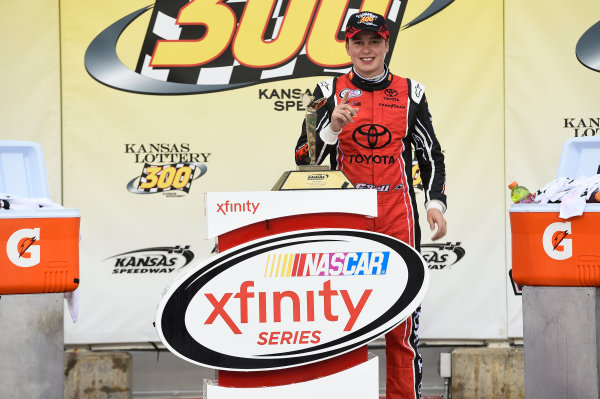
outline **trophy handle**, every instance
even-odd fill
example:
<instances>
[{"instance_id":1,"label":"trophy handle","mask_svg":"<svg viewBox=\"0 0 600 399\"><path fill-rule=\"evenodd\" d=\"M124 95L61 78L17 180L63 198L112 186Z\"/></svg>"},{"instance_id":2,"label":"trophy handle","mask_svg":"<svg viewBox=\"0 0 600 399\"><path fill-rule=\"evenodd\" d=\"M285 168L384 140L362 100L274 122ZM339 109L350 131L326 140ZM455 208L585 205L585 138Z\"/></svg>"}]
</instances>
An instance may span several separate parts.
<instances>
[{"instance_id":1,"label":"trophy handle","mask_svg":"<svg viewBox=\"0 0 600 399\"><path fill-rule=\"evenodd\" d=\"M316 165L316 111L324 105L328 99L325 97L319 99L315 99L306 92L302 95L302 101L306 109L305 121L308 147L309 153L310 165Z\"/></svg>"}]
</instances>

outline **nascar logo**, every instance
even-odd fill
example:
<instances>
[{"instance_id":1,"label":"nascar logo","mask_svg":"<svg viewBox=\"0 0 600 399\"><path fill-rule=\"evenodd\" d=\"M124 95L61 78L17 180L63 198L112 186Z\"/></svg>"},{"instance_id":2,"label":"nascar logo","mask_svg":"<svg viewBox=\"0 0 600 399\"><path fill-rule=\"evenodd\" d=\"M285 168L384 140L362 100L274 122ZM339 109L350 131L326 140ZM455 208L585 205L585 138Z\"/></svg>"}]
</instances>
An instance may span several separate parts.
<instances>
[{"instance_id":1,"label":"nascar logo","mask_svg":"<svg viewBox=\"0 0 600 399\"><path fill-rule=\"evenodd\" d=\"M334 276L373 275L381 275L385 274L387 268L389 257L389 252L351 252L347 253L328 253L306 254L283 254L269 255L265 271L265 277L291 277L314 276Z\"/></svg>"}]
</instances>

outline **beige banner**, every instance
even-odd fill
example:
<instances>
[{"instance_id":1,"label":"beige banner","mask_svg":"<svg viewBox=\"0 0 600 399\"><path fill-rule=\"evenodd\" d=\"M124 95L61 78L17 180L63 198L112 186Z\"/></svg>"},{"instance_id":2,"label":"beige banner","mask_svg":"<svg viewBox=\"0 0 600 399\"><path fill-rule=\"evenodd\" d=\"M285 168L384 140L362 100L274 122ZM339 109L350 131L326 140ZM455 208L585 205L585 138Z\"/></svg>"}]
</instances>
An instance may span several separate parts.
<instances>
[{"instance_id":1,"label":"beige banner","mask_svg":"<svg viewBox=\"0 0 600 399\"><path fill-rule=\"evenodd\" d=\"M95 37L120 19L149 5L144 2L91 2L61 1L60 52L59 48L58 5L36 0L25 5L4 3L0 29L8 39L0 43L4 59L0 99L3 140L29 140L39 142L44 149L51 199L61 201L61 181L64 181L64 205L79 209L82 215L80 320L74 326L66 316L66 343L156 341L152 323L156 305L177 269L207 256L215 243L205 238L203 193L211 191L242 191L269 190L284 170L294 169L292 151L304 113L299 107L300 93L314 87L320 76L275 80L243 88L192 95L147 95L118 90L97 82L85 69L84 56ZM400 31L389 63L393 72L425 83L437 133L446 153L449 233L441 245L430 243L428 227L422 219L424 251L432 272L431 288L423 304L422 339L502 339L522 336L520 297L515 295L507 273L510 268L510 227L506 218L509 204L507 184L516 180L534 190L555 177L561 150L567 138L598 134L597 94L600 74L577 59L577 44L600 19L600 4L591 0L581 1L561 10L539 1L476 2L458 0L428 20ZM151 9L132 21L118 38L117 54L125 66L135 72L151 18ZM168 172L186 178L194 167L190 186L173 189ZM408 4L402 25L419 15L426 6L416 2ZM19 14L36 21L36 29L20 22ZM61 175L61 117L64 174ZM139 192L143 176L149 193ZM60 75L62 79L62 115L61 110Z\"/></svg>"},{"instance_id":2,"label":"beige banner","mask_svg":"<svg viewBox=\"0 0 600 399\"><path fill-rule=\"evenodd\" d=\"M209 255L215 243L206 237L203 196L205 192L270 190L284 170L294 169L293 150L304 114L299 95L326 75L326 70L305 64L307 59L328 56L307 33L307 56L303 52L276 66L296 38L290 35L278 58L263 62L272 68L255 76L261 83L198 94L138 94L145 90L187 90L193 84L229 84L256 61L253 54L237 54L234 37L232 52L247 61L244 65L222 61L233 54L225 50L212 68L197 69L194 59L153 59L154 39L169 40L190 34L203 34L175 26L173 16L179 12L158 1L155 10L142 11L147 2L87 2L61 1L63 133L65 204L79 209L82 215L81 264L81 315L76 325L67 322L65 337L67 343L136 342L158 340L152 322L163 291L178 270ZM456 1L432 17L398 33L389 65L393 73L423 82L439 137L446 155L449 233L441 243L431 243L427 223L422 219L424 254L432 271L431 287L423 304L421 335L423 339L501 339L507 337L506 299L508 286L505 264L505 208L502 200L505 196L503 143L503 3L470 1ZM120 62L111 64L106 48L91 46L101 33L118 38L116 49ZM369 4L393 15L399 30L402 1L371 0ZM419 16L426 8L423 3L408 3L401 25ZM341 17L345 1L331 1L320 11L332 17ZM329 43L337 47L329 61L332 70L344 65L335 55L344 42L334 43L329 35ZM104 62L123 75L106 77L101 66ZM171 73L185 64L187 72L175 78ZM193 5L185 13L188 18L198 18ZM325 30L328 25L316 18L314 23ZM123 18L131 18L122 28L117 25ZM231 18L217 12L213 18ZM262 14L259 9L253 9L255 18Z\"/></svg>"},{"instance_id":3,"label":"beige banner","mask_svg":"<svg viewBox=\"0 0 600 399\"><path fill-rule=\"evenodd\" d=\"M422 211L421 224L425 256L439 261L430 263L432 282L422 308L421 338L429 339L501 339L507 336L506 313L506 280L504 250L504 209L502 201L506 195L503 182L503 128L502 61L503 41L502 32L503 10L501 2L459 1L452 4L433 19L401 32L391 67L399 73L413 78L425 84L434 125L446 157L448 208L446 216L448 223L448 235L441 240L448 246L432 253L427 251L431 235ZM459 255L464 250L464 257L455 263L451 264Z\"/></svg>"},{"instance_id":4,"label":"beige banner","mask_svg":"<svg viewBox=\"0 0 600 399\"><path fill-rule=\"evenodd\" d=\"M577 53L578 44L589 30L600 21L600 3L593 0L579 1L568 5L552 6L543 1L511 1L505 1L506 15L505 37L506 89L506 185L515 180L533 191L539 189L556 177L562 149L565 141L573 137L600 135L600 110L598 106L600 98L600 73L578 60L582 55ZM513 297L509 304L510 336L522 336L522 329L520 297ZM599 34L597 28L594 34L595 47L587 49L598 59L600 52L597 39ZM510 268L510 227L507 220L507 263Z\"/></svg>"},{"instance_id":5,"label":"beige banner","mask_svg":"<svg viewBox=\"0 0 600 399\"><path fill-rule=\"evenodd\" d=\"M62 1L61 5L63 72L63 117L65 202L82 213L80 316L78 323L66 325L65 340L72 343L157 341L157 336L153 324L157 305L164 289L193 253L193 263L206 258L214 248L214 241L206 239L203 196L205 192L270 190L283 171L294 169L293 151L305 112L298 110L301 93L314 86L316 79L286 80L234 90L194 95L152 95L136 94L107 87L92 78L84 67L84 56L89 45L97 35L120 18L147 5L143 2L103 2L96 7L73 1ZM140 192L141 179L152 174L148 168L176 167L179 162L199 163L206 167L205 173L197 166L187 192L180 189L152 193L162 184L147 184L148 192ZM123 63L134 70L150 15L146 13L129 25L119 40L117 51Z\"/></svg>"},{"instance_id":6,"label":"beige banner","mask_svg":"<svg viewBox=\"0 0 600 399\"><path fill-rule=\"evenodd\" d=\"M61 202L60 81L59 30L58 3L39 0L28 2L6 2L2 4L0 16L0 35L4 38L0 42L0 54L2 54L2 72L0 76L0 140L21 140L38 142L42 147L44 153L51 200ZM24 19L31 22L24 24Z\"/></svg>"}]
</instances>

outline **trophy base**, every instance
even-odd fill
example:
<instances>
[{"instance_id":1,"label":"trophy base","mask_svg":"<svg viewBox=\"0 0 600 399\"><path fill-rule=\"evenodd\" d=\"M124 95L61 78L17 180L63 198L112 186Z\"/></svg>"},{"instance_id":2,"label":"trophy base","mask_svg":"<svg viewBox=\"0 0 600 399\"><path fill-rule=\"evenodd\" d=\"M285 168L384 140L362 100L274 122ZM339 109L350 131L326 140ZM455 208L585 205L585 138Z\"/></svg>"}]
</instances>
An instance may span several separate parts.
<instances>
[{"instance_id":1,"label":"trophy base","mask_svg":"<svg viewBox=\"0 0 600 399\"><path fill-rule=\"evenodd\" d=\"M321 165L299 165L296 171L285 171L272 189L272 191L297 190L332 189L350 189L355 188L343 172L338 170L331 171L327 166Z\"/></svg>"},{"instance_id":2,"label":"trophy base","mask_svg":"<svg viewBox=\"0 0 600 399\"><path fill-rule=\"evenodd\" d=\"M308 171L312 172L317 171L330 171L329 166L325 165L322 165L310 164L308 165L298 165L296 169L298 171Z\"/></svg>"}]
</instances>

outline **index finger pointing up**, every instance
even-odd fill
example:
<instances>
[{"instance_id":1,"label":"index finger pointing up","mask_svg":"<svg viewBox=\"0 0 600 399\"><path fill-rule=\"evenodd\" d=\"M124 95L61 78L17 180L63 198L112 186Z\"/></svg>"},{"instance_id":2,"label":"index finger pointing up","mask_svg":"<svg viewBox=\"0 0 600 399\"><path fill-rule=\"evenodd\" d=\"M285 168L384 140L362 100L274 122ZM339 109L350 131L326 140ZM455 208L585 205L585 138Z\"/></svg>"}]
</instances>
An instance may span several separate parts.
<instances>
[{"instance_id":1,"label":"index finger pointing up","mask_svg":"<svg viewBox=\"0 0 600 399\"><path fill-rule=\"evenodd\" d=\"M343 96L342 100L340 104L346 104L350 91L351 90L346 90L346 91Z\"/></svg>"}]
</instances>

